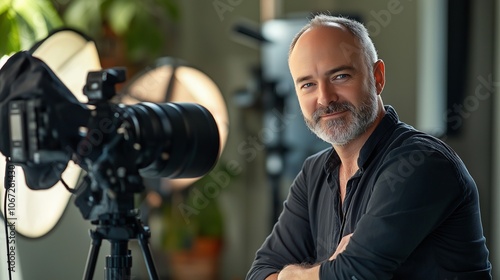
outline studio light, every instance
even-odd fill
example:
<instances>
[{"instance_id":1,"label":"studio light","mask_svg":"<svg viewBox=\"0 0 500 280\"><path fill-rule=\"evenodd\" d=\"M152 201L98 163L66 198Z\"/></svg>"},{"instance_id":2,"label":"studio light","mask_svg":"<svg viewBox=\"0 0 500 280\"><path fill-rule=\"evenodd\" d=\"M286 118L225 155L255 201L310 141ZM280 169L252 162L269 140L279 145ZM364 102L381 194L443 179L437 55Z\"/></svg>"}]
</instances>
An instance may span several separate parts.
<instances>
[{"instance_id":1,"label":"studio light","mask_svg":"<svg viewBox=\"0 0 500 280\"><path fill-rule=\"evenodd\" d=\"M82 34L70 29L57 30L32 48L33 56L41 59L50 67L59 78L81 102L86 102L87 98L81 93L86 81L87 72L101 69L98 53L94 42ZM16 231L20 234L32 238L38 238L48 233L57 223L64 212L71 195L60 182L51 188L44 190L32 190L26 186L24 172L20 167L16 167L15 183L16 187L16 197L15 214L17 218ZM75 186L82 169L71 161L61 177L71 186ZM0 153L0 170L5 170L5 157ZM2 180L0 191L2 198L5 191Z\"/></svg>"}]
</instances>

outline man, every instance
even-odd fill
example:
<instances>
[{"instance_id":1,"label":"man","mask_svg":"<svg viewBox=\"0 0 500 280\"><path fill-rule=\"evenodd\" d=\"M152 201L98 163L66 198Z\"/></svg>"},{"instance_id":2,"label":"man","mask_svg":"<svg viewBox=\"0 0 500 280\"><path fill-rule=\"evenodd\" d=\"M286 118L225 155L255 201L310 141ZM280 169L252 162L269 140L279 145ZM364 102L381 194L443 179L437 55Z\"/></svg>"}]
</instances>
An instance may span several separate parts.
<instances>
[{"instance_id":1,"label":"man","mask_svg":"<svg viewBox=\"0 0 500 280\"><path fill-rule=\"evenodd\" d=\"M333 147L308 158L294 181L280 217L273 230L257 253L246 279L491 279L491 269L481 223L477 189L475 183L460 159L446 144L401 122L392 106L384 106L380 96L385 84L385 63L380 60L364 26L350 19L318 15L297 34L290 47L289 66L303 115L309 128Z\"/></svg>"}]
</instances>

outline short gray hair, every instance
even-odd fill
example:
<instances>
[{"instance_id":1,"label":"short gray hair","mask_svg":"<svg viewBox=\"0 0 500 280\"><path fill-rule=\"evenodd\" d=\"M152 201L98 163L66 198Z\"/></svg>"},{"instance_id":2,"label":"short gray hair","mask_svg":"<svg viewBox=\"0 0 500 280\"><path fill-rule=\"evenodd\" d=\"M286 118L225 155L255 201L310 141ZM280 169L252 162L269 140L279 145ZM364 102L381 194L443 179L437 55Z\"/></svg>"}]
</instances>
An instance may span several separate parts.
<instances>
[{"instance_id":1,"label":"short gray hair","mask_svg":"<svg viewBox=\"0 0 500 280\"><path fill-rule=\"evenodd\" d=\"M332 23L338 24L346 28L358 41L362 49L361 51L366 66L370 70L373 65L378 59L377 52L365 26L361 23L352 19L344 17L340 17L332 16L324 14L318 14L313 17L294 37L290 46L289 53L289 57L293 50L298 40L304 32L314 27L328 26Z\"/></svg>"}]
</instances>

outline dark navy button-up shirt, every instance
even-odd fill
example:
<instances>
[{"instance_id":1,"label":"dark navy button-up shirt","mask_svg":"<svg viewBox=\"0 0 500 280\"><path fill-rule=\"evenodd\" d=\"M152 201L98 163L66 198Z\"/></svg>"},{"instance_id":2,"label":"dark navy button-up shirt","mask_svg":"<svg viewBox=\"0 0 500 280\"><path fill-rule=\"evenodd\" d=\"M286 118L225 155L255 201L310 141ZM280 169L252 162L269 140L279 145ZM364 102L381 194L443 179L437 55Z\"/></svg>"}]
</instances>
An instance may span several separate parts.
<instances>
[{"instance_id":1,"label":"dark navy button-up shirt","mask_svg":"<svg viewBox=\"0 0 500 280\"><path fill-rule=\"evenodd\" d=\"M340 204L339 175L340 159L332 147L308 158L293 183L281 214L272 232L259 250L246 279L263 279L273 273L278 273L286 264L321 263L319 279L450 279L491 279L491 269L481 223L477 187L462 161L446 144L399 121L397 114L392 107L387 106L385 116L362 148L358 160L359 171L348 181L344 204ZM328 261L335 251L341 237L354 232L345 251L332 261Z\"/></svg>"}]
</instances>

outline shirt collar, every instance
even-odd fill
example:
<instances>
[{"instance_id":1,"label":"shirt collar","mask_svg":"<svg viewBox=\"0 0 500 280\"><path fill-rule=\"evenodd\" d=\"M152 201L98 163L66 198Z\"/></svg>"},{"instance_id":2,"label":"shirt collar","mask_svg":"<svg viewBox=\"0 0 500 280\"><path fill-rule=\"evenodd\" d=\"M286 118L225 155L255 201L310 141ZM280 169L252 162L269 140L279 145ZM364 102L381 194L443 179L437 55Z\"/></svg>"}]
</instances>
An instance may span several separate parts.
<instances>
[{"instance_id":1,"label":"shirt collar","mask_svg":"<svg viewBox=\"0 0 500 280\"><path fill-rule=\"evenodd\" d=\"M383 139L390 137L390 133L386 133L390 130L394 129L394 126L399 122L399 118L394 108L389 105L385 106L386 113L380 122L361 149L358 159L358 165L362 171L369 163L371 156L375 154L379 146ZM332 148L325 164L325 171L328 173L332 172L341 162L339 157L335 150Z\"/></svg>"},{"instance_id":2,"label":"shirt collar","mask_svg":"<svg viewBox=\"0 0 500 280\"><path fill-rule=\"evenodd\" d=\"M399 122L399 118L396 112L392 106L385 106L386 113L379 124L370 136L366 142L363 146L360 152L358 159L358 165L360 169L364 169L369 164L371 156L375 154L377 150L381 147L380 143L385 143L384 139L390 137L391 133L388 133L389 131L394 129L395 125Z\"/></svg>"}]
</instances>

